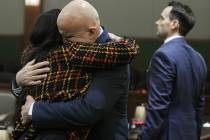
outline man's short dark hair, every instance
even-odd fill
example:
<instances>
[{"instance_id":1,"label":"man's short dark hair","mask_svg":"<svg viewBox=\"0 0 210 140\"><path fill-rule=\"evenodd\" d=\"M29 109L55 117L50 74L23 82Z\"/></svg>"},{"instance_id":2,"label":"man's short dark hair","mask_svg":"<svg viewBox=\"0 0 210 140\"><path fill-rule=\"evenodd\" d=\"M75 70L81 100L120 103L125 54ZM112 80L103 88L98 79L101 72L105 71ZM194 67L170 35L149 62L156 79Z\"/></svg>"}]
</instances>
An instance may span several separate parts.
<instances>
[{"instance_id":1,"label":"man's short dark hair","mask_svg":"<svg viewBox=\"0 0 210 140\"><path fill-rule=\"evenodd\" d=\"M178 20L180 25L179 30L180 35L186 36L189 31L193 28L195 23L195 19L194 14L190 7L179 2L175 1L170 1L172 2L169 2L168 6L172 6L172 9L170 13L170 18L171 20L176 19Z\"/></svg>"}]
</instances>

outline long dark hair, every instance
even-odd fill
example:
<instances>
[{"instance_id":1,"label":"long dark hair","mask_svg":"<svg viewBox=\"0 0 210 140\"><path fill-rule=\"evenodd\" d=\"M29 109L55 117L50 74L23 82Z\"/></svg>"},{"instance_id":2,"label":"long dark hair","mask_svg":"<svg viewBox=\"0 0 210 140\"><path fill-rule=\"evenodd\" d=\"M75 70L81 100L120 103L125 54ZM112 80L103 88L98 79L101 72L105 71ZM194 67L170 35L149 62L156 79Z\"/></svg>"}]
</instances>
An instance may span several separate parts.
<instances>
[{"instance_id":1,"label":"long dark hair","mask_svg":"<svg viewBox=\"0 0 210 140\"><path fill-rule=\"evenodd\" d=\"M30 45L24 52L22 58L22 65L24 65L28 62L35 58L37 63L38 62L39 62L46 58L46 57L50 50L52 50L58 47L62 44L62 37L60 33L59 32L57 25L57 18L61 10L59 9L53 9L51 10L50 10L41 14L37 19L32 30L30 37Z\"/></svg>"},{"instance_id":2,"label":"long dark hair","mask_svg":"<svg viewBox=\"0 0 210 140\"><path fill-rule=\"evenodd\" d=\"M43 13L37 18L36 23L35 23L30 36L30 45L24 52L22 56L22 65L24 65L28 62L35 58L37 62L41 61L47 57L47 54L52 50L53 50L61 45L62 45L62 38L58 30L57 25L57 18L61 10L57 9L53 9ZM20 120L21 114L20 115L22 105L24 105L26 97L30 93L28 89L33 89L33 87L24 87L22 93L18 97L16 101L17 106L16 111L16 123L21 121ZM15 133L12 135L18 135L15 137L19 137L19 133L15 134ZM16 124L17 127L20 124Z\"/></svg>"}]
</instances>

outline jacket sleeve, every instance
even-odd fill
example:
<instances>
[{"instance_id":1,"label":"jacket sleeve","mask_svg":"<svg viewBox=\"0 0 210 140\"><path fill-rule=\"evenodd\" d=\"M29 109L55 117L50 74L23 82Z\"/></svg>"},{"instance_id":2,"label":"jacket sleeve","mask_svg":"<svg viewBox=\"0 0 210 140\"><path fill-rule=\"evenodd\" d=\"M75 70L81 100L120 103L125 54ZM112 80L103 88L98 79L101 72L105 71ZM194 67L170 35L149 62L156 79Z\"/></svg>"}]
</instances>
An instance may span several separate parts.
<instances>
[{"instance_id":1,"label":"jacket sleeve","mask_svg":"<svg viewBox=\"0 0 210 140\"><path fill-rule=\"evenodd\" d=\"M109 113L118 99L122 94L125 86L128 86L127 73L124 73L121 71L122 69L117 69L113 70L110 70L97 72L93 81L85 97L66 102L57 102L52 103L44 102L35 102L33 109L32 116L32 122L35 127L40 129L55 128L68 129L74 126L82 126L91 125L101 120L105 115L105 114ZM122 68L127 69L127 67L125 66L126 68Z\"/></svg>"},{"instance_id":2,"label":"jacket sleeve","mask_svg":"<svg viewBox=\"0 0 210 140\"><path fill-rule=\"evenodd\" d=\"M197 133L198 139L200 139L201 133L202 124L202 120L204 108L205 102L205 98L203 94L204 90L203 92L203 87L202 90L197 102L196 113L197 128Z\"/></svg>"},{"instance_id":3,"label":"jacket sleeve","mask_svg":"<svg viewBox=\"0 0 210 140\"><path fill-rule=\"evenodd\" d=\"M206 88L207 72L207 67L205 62L203 58L200 56L203 61L201 64L203 64L203 68L204 68L202 73L203 75L203 81L201 86L200 93L198 96L195 107L196 109L196 114L197 130L197 134L199 140L201 136L202 123L202 119L204 114L203 115L204 111L205 103L205 99L204 95Z\"/></svg>"},{"instance_id":4,"label":"jacket sleeve","mask_svg":"<svg viewBox=\"0 0 210 140\"><path fill-rule=\"evenodd\" d=\"M161 52L156 52L151 60L151 62L149 68L148 86L149 92L149 96L147 110L147 115L145 123L145 125L142 132L139 137L144 140L153 140L157 139L159 133L161 128L162 127L166 116L168 112L168 108L170 104L171 95L172 91L172 86L175 73L174 70L172 62L170 61L168 57Z\"/></svg>"},{"instance_id":5,"label":"jacket sleeve","mask_svg":"<svg viewBox=\"0 0 210 140\"><path fill-rule=\"evenodd\" d=\"M114 66L117 66L130 63L137 55L139 51L139 47L136 43L135 40L129 39L124 39L118 42L99 43L101 44L93 43L95 44L84 43L80 43L76 42L76 43L66 41L64 42L64 46L55 50L50 53L48 58L50 62L54 62L58 57L63 58L65 58L65 61L70 64L69 65L82 68L100 68L98 69L110 68Z\"/></svg>"}]
</instances>

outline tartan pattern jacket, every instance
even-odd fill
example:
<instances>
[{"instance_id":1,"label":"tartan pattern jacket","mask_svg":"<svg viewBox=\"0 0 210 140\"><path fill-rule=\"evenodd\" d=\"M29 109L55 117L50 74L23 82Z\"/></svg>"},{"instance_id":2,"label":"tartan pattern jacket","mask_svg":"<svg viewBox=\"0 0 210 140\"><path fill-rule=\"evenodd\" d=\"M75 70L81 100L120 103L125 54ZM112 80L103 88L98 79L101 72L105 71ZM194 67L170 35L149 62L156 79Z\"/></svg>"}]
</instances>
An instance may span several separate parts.
<instances>
[{"instance_id":1,"label":"tartan pattern jacket","mask_svg":"<svg viewBox=\"0 0 210 140\"><path fill-rule=\"evenodd\" d=\"M86 92L92 81L92 74L95 70L100 69L109 69L113 67L129 63L136 57L138 53L139 47L134 40L128 39L124 39L119 42L112 42L104 44L75 43L67 41L64 41L64 45L50 52L46 58L46 60L50 62L50 71L47 76L40 85L36 86L26 87L23 90L24 95L32 95L36 101L43 101L54 102L74 100L75 99L84 96ZM36 134L35 130L31 124L23 125L20 120L20 115L16 121L15 129L12 136L16 139L24 133L28 129L25 139L33 139ZM69 130L67 137L71 140L76 140L85 139L88 135L89 129L92 127L86 127L84 128L77 128L73 130Z\"/></svg>"}]
</instances>

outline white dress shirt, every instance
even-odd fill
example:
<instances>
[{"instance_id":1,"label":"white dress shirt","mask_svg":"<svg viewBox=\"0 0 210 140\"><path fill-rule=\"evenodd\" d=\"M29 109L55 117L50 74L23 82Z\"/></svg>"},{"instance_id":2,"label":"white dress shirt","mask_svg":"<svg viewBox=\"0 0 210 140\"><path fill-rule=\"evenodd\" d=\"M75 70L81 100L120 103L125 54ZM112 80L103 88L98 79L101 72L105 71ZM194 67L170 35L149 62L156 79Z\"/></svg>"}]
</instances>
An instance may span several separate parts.
<instances>
[{"instance_id":1,"label":"white dress shirt","mask_svg":"<svg viewBox=\"0 0 210 140\"><path fill-rule=\"evenodd\" d=\"M164 44L174 39L178 38L182 38L184 37L179 35L175 35L170 37L166 39L165 38Z\"/></svg>"}]
</instances>

